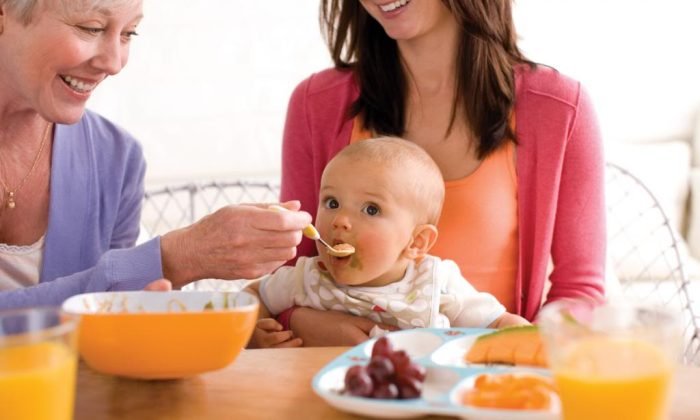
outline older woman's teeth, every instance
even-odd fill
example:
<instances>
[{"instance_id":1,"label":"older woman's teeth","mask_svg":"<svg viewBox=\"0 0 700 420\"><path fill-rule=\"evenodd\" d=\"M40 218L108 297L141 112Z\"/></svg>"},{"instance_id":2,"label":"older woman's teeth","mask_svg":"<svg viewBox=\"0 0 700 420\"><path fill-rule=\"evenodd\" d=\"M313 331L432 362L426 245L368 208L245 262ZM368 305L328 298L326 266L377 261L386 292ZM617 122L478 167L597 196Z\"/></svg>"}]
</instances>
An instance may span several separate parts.
<instances>
[{"instance_id":1,"label":"older woman's teeth","mask_svg":"<svg viewBox=\"0 0 700 420\"><path fill-rule=\"evenodd\" d=\"M68 84L75 90L82 93L88 92L92 90L96 87L97 83L88 83L80 81L69 76L61 76L64 81Z\"/></svg>"},{"instance_id":2,"label":"older woman's teeth","mask_svg":"<svg viewBox=\"0 0 700 420\"><path fill-rule=\"evenodd\" d=\"M410 2L412 0L397 0L397 1L385 5L381 5L379 6L381 10L385 12L389 12L404 6Z\"/></svg>"}]
</instances>

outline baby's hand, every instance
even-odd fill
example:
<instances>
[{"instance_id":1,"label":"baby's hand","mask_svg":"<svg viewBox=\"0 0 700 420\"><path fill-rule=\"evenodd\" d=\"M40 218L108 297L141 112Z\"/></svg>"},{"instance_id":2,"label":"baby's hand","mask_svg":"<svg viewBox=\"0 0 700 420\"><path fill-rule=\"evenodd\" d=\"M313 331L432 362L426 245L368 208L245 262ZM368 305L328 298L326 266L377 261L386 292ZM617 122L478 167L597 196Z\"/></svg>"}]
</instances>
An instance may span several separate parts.
<instances>
[{"instance_id":1,"label":"baby's hand","mask_svg":"<svg viewBox=\"0 0 700 420\"><path fill-rule=\"evenodd\" d=\"M256 348L274 348L299 347L303 344L301 338L294 337L293 332L288 330L284 332L282 325L272 318L264 318L257 321L256 327L251 340L251 347Z\"/></svg>"}]
</instances>

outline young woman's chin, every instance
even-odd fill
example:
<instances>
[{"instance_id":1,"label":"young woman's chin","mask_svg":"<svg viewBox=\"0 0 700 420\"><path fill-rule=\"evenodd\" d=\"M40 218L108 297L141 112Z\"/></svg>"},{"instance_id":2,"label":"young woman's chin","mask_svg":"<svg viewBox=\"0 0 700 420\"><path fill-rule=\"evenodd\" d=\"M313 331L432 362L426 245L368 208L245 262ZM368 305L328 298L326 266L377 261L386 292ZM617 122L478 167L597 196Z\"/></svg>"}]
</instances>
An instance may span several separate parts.
<instances>
[{"instance_id":1,"label":"young woman's chin","mask_svg":"<svg viewBox=\"0 0 700 420\"><path fill-rule=\"evenodd\" d=\"M387 36L396 41L409 41L415 38L418 34L418 32L414 25L412 25L408 22L401 23L395 22L387 22L382 26Z\"/></svg>"}]
</instances>

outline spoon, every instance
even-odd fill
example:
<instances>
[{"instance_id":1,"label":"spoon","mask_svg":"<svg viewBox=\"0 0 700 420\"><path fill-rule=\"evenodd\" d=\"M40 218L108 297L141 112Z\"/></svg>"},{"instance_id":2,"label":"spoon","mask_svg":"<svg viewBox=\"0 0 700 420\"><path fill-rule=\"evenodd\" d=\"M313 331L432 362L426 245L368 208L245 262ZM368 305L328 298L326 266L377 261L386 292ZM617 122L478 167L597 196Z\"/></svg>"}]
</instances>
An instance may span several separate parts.
<instances>
[{"instance_id":1,"label":"spoon","mask_svg":"<svg viewBox=\"0 0 700 420\"><path fill-rule=\"evenodd\" d=\"M321 238L320 234L313 224L308 224L302 231L303 235L312 240L318 241L327 248L329 255L336 257L346 257L353 254L356 251L352 245L345 243L336 245L335 247L330 245ZM290 211L287 209L278 205L271 205L267 208L278 211Z\"/></svg>"}]
</instances>

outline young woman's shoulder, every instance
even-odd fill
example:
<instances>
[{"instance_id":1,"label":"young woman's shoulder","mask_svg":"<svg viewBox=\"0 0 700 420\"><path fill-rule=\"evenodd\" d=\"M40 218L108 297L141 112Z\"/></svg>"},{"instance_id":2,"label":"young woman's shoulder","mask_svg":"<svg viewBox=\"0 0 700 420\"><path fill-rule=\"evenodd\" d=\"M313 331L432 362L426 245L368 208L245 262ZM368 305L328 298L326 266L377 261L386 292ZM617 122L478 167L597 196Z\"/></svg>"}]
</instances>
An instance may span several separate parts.
<instances>
[{"instance_id":1,"label":"young woman's shoulder","mask_svg":"<svg viewBox=\"0 0 700 420\"><path fill-rule=\"evenodd\" d=\"M515 68L517 99L523 99L524 96L531 96L549 99L576 107L581 93L581 83L561 73L554 68L542 65L537 65L533 67L526 65L521 65Z\"/></svg>"},{"instance_id":2,"label":"young woman's shoulder","mask_svg":"<svg viewBox=\"0 0 700 420\"><path fill-rule=\"evenodd\" d=\"M353 75L353 72L349 69L329 68L312 74L308 78L301 82L301 85L305 85L309 94L322 94L329 91L333 91L345 89L355 86Z\"/></svg>"},{"instance_id":3,"label":"young woman's shoulder","mask_svg":"<svg viewBox=\"0 0 700 420\"><path fill-rule=\"evenodd\" d=\"M352 71L348 69L329 68L312 74L297 85L293 93L293 97L302 97L313 102L325 102L328 100L337 100L346 97L357 96L357 90Z\"/></svg>"}]
</instances>

